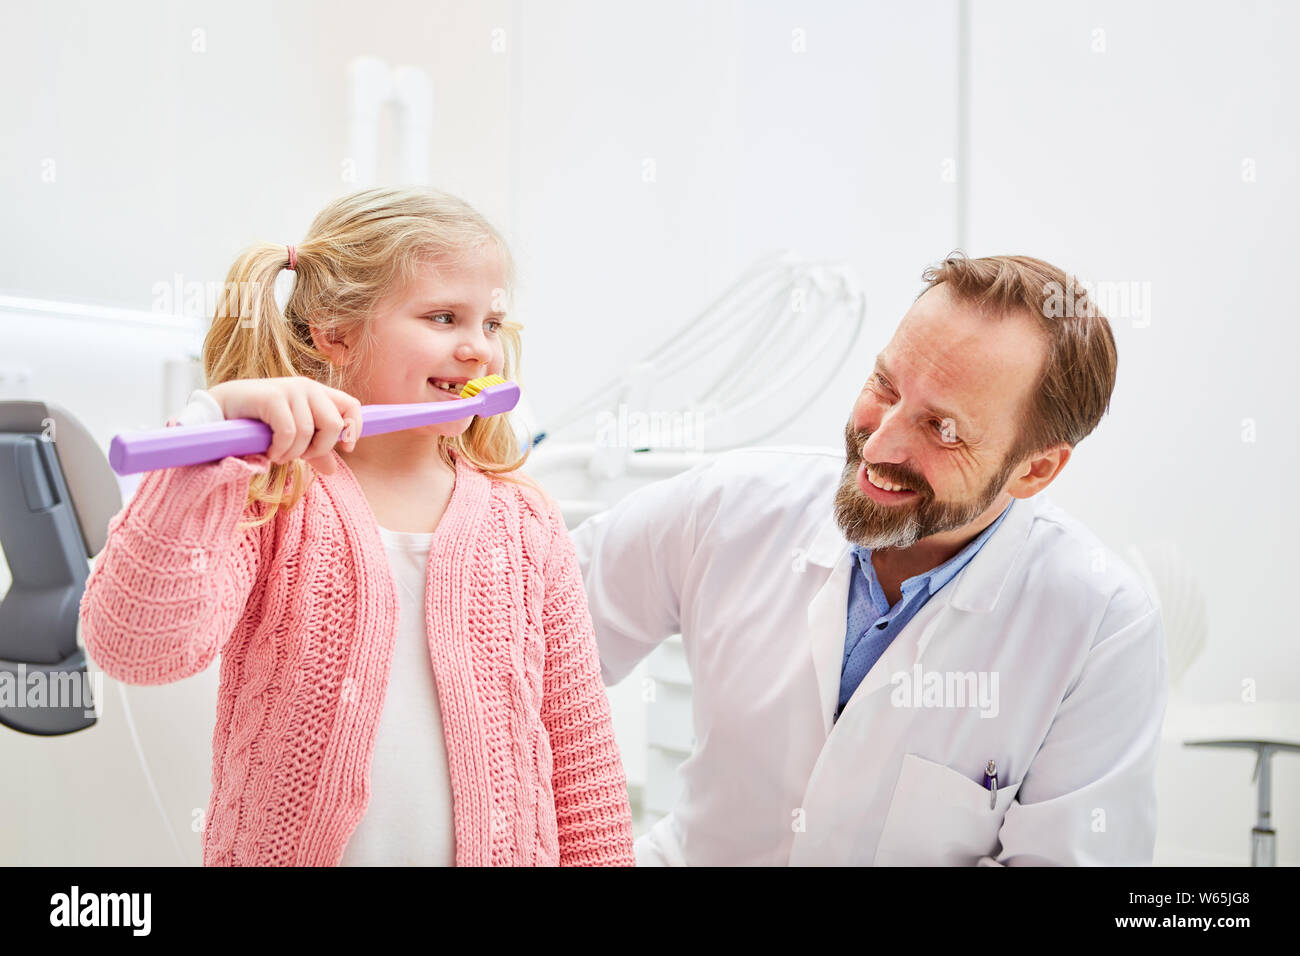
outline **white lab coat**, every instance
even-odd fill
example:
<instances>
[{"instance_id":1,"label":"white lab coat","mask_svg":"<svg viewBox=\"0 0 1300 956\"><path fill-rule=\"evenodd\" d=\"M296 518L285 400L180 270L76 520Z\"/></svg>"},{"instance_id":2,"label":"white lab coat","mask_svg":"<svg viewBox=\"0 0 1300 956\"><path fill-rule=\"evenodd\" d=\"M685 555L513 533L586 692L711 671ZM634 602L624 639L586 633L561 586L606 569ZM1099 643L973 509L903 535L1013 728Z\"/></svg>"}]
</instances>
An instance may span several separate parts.
<instances>
[{"instance_id":1,"label":"white lab coat","mask_svg":"<svg viewBox=\"0 0 1300 956\"><path fill-rule=\"evenodd\" d=\"M636 842L638 864L753 865L1151 864L1156 828L1155 763L1167 694L1165 644L1159 611L1129 567L1043 494L1014 501L1004 521L962 571L927 601L870 670L835 723L853 555L833 519L832 500L845 459L823 450L786 448L732 451L678 476L645 487L575 529L572 536L583 570L605 683L615 684L664 638L681 633L693 684L694 751L681 767L683 794L673 811ZM906 706L902 684L925 689L928 672L984 674L986 692L997 680L997 707L955 706L961 700L928 698L950 706ZM995 759L1000 781L994 808L981 779L989 758Z\"/></svg>"}]
</instances>

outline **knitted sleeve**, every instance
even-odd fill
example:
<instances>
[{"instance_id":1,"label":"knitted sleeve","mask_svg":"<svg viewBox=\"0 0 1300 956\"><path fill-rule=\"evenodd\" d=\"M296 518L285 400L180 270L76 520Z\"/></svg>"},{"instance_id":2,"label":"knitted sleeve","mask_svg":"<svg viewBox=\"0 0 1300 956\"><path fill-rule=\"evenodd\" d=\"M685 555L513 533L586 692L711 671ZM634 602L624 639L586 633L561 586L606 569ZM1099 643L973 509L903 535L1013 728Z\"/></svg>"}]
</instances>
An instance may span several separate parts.
<instances>
[{"instance_id":1,"label":"knitted sleeve","mask_svg":"<svg viewBox=\"0 0 1300 956\"><path fill-rule=\"evenodd\" d=\"M153 471L145 476L128 504L110 520L106 543L87 578L79 609L80 633L87 652L104 673L127 684L152 685L178 681L208 667L240 619L258 571L264 531L269 525L237 532L253 475L270 469L270 460L262 454Z\"/></svg>"},{"instance_id":2,"label":"knitted sleeve","mask_svg":"<svg viewBox=\"0 0 1300 956\"><path fill-rule=\"evenodd\" d=\"M543 617L546 645L542 717L550 738L553 756L553 788L555 800L561 866L635 865L630 811L625 773L615 739L607 695L601 677L598 654L576 555L557 508L550 508L552 541L545 567L545 597Z\"/></svg>"}]
</instances>

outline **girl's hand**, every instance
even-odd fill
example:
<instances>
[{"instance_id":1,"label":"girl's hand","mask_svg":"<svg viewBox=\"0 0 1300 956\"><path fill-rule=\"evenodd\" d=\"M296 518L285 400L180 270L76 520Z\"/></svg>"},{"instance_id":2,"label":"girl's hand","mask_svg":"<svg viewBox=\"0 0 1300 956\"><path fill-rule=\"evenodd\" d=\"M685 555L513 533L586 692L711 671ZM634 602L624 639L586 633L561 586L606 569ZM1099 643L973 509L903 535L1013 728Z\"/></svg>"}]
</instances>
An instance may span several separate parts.
<instances>
[{"instance_id":1,"label":"girl's hand","mask_svg":"<svg viewBox=\"0 0 1300 956\"><path fill-rule=\"evenodd\" d=\"M362 422L361 403L351 395L302 376L233 380L217 384L206 391L220 404L225 419L248 418L260 420L272 428L273 439L266 453L271 462L278 464L301 458L323 474L334 474L337 468L330 454L336 443L342 442L346 451L351 452L360 436Z\"/></svg>"}]
</instances>

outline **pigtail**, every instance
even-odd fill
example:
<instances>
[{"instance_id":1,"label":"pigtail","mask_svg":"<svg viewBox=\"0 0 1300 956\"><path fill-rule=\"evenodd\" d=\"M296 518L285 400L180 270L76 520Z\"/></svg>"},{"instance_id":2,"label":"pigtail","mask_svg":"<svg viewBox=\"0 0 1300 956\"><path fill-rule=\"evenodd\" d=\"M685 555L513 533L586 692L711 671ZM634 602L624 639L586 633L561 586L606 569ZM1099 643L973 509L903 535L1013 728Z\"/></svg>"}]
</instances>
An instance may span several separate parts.
<instances>
[{"instance_id":1,"label":"pigtail","mask_svg":"<svg viewBox=\"0 0 1300 956\"><path fill-rule=\"evenodd\" d=\"M289 316L282 312L275 298L275 281L290 263L288 246L261 242L243 252L230 269L220 293L214 315L203 345L202 358L207 388L229 380L304 375L304 370L317 371L322 357L300 339ZM254 475L245 507L261 511L261 518L240 526L240 531L272 521L279 507L290 509L302 498L315 471L304 462L299 460L285 463L273 463L267 473ZM310 281L311 249L298 246L295 250L295 287ZM270 507L255 508L260 502Z\"/></svg>"}]
</instances>

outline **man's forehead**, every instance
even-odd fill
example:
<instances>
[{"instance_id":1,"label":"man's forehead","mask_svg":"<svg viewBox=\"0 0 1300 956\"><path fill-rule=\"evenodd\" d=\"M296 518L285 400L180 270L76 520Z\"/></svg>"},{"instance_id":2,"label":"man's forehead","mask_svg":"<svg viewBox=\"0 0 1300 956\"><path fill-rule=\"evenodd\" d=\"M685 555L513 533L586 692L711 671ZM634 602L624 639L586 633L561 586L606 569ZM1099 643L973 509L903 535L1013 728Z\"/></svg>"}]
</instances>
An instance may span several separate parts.
<instances>
[{"instance_id":1,"label":"man's forehead","mask_svg":"<svg viewBox=\"0 0 1300 956\"><path fill-rule=\"evenodd\" d=\"M979 405L998 405L989 397L1020 392L1019 382L1029 388L1040 372L1047 353L1047 340L1031 316L1015 313L992 316L969 303L954 299L943 291L942 284L929 291L907 312L888 345L881 351L881 359L914 389L923 388L933 393L924 397L946 402L974 418L980 417Z\"/></svg>"}]
</instances>

